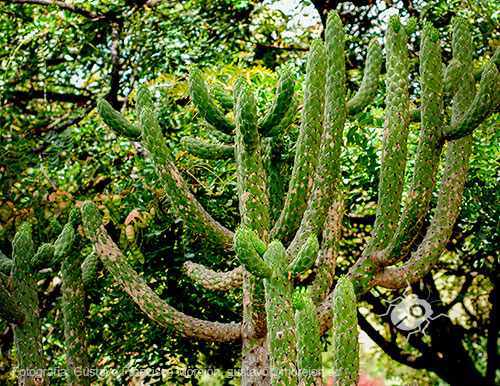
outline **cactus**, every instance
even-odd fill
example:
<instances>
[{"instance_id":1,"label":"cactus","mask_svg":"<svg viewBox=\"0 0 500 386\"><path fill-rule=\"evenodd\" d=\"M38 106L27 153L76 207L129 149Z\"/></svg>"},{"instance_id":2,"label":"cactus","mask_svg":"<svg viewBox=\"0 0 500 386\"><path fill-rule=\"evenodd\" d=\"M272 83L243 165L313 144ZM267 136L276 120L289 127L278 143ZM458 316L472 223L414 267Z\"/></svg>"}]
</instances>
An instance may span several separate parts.
<instances>
[{"instance_id":1,"label":"cactus","mask_svg":"<svg viewBox=\"0 0 500 386\"><path fill-rule=\"evenodd\" d=\"M54 269L61 264L64 323L67 353L68 384L74 386L80 385L89 386L89 377L83 376L83 372L88 366L85 338L84 317L85 311L82 278L79 262L79 252L71 251L75 238L73 220L78 212L75 208L70 216L70 221L62 229L61 233L53 244L46 243L41 245L36 252L31 236L31 228L29 223L24 223L17 232L13 242L12 259L0 254L3 269L0 275L0 299L6 307L2 307L1 317L13 325L19 368L19 385L41 386L50 384L45 371L47 367L44 361L40 312L38 301L37 273L40 268L50 267Z\"/></svg>"},{"instance_id":2,"label":"cactus","mask_svg":"<svg viewBox=\"0 0 500 386\"><path fill-rule=\"evenodd\" d=\"M359 378L359 351L357 325L356 297L352 283L348 277L342 276L339 280L333 293L333 331L334 363L333 367L334 373L334 385L339 386L348 386L357 385Z\"/></svg>"},{"instance_id":3,"label":"cactus","mask_svg":"<svg viewBox=\"0 0 500 386\"><path fill-rule=\"evenodd\" d=\"M240 324L203 321L181 313L159 298L132 268L102 225L101 216L95 204L88 202L82 207L84 221L95 250L108 270L151 319L188 337L220 342L241 339L243 348L243 385L275 385L318 384L318 378L301 376L301 369L318 369L316 339L334 325L337 384L357 383L356 299L377 285L389 288L402 288L419 280L429 272L444 249L458 214L469 159L471 134L498 106L500 85L498 51L481 70L481 79L476 93L469 27L462 18L453 21L453 59L443 71L438 31L427 23L421 32L420 63L421 105L410 111L409 87L408 38L418 27L413 18L404 26L396 15L391 18L386 34L386 114L383 133L378 202L372 236L361 256L333 288L346 192L340 176L344 127L348 119L368 106L376 93L382 58L381 48L375 40L370 42L362 84L351 100L347 99L343 28L338 14L332 11L328 18L324 42L318 39L312 43L307 62L300 125L291 176L282 176L278 161L282 134L294 120L299 101L293 91L294 83L290 73L283 71L275 97L268 110L259 116L253 87L241 76L233 80L233 94L218 85L208 89L198 68L192 70L189 83L191 97L205 123L208 136L225 145L208 144L190 139L183 140L187 150L205 158L224 158L234 150L241 224L235 233L216 221L200 204L190 192L165 144L151 95L146 87L140 87L137 94L136 117L142 140L152 159L165 195L189 228L216 248L234 251L241 266L228 272L215 272L191 261L185 265L185 272L199 285L216 290L243 287L243 318ZM420 133L414 171L408 192L404 193L405 171L409 155L406 148L410 119L419 114ZM311 291L307 299L299 302L294 317L293 296L301 276L311 274ZM423 239L416 240L429 209L439 178L439 195L430 225ZM101 117L113 129L122 119L107 111ZM446 152L445 170L439 177L439 165L444 148ZM319 332L311 335L308 324ZM443 88L443 72L449 86ZM444 117L449 113L452 117L446 125ZM444 102L452 97L451 108Z\"/></svg>"}]
</instances>

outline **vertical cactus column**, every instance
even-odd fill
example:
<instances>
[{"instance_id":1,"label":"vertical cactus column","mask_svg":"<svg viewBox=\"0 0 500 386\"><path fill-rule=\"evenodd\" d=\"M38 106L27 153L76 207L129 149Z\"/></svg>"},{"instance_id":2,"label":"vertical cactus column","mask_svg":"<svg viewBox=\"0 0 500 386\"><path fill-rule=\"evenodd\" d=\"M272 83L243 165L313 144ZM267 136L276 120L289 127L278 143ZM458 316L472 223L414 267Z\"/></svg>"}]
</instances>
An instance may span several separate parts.
<instances>
[{"instance_id":1,"label":"vertical cactus column","mask_svg":"<svg viewBox=\"0 0 500 386\"><path fill-rule=\"evenodd\" d=\"M74 209L70 221L65 225L54 244L41 244L36 253L31 236L31 229L29 223L24 223L16 234L13 243L13 256L11 260L4 255L0 255L0 298L7 307L0 315L13 325L19 369L19 385L48 385L47 368L44 358L38 291L36 281L39 268L48 267L57 269L61 261L63 309L67 354L68 385L89 385L89 378L83 375L88 368L88 363L85 339L84 317L85 313L81 271L78 251L70 252L74 241L75 233L72 225L79 210ZM72 376L76 372L78 376Z\"/></svg>"},{"instance_id":2,"label":"vertical cactus column","mask_svg":"<svg viewBox=\"0 0 500 386\"><path fill-rule=\"evenodd\" d=\"M309 294L297 295L294 301L296 310L295 313L295 330L297 357L298 385L309 386L318 386L323 385L322 374L321 348L319 323L315 305L312 300Z\"/></svg>"},{"instance_id":3,"label":"vertical cactus column","mask_svg":"<svg viewBox=\"0 0 500 386\"><path fill-rule=\"evenodd\" d=\"M48 385L48 380L44 372L46 368L43 352L40 312L38 301L37 287L31 266L31 260L35 254L34 245L31 236L31 228L28 223L24 223L16 234L13 243L13 262L11 276L11 283L16 304L17 304L25 319L21 325L15 324L13 326L19 370L19 379L18 381L20 386L29 385L37 386Z\"/></svg>"},{"instance_id":4,"label":"vertical cactus column","mask_svg":"<svg viewBox=\"0 0 500 386\"><path fill-rule=\"evenodd\" d=\"M333 337L332 341L334 358L333 371L334 369L334 385L339 386L348 386L357 385L359 380L359 352L357 324L357 320L356 297L352 283L347 276L342 276L339 280L333 293Z\"/></svg>"},{"instance_id":5,"label":"vertical cactus column","mask_svg":"<svg viewBox=\"0 0 500 386\"><path fill-rule=\"evenodd\" d=\"M267 323L270 358L271 385L285 385L294 386L297 382L298 376L295 331L295 321L293 303L293 284L292 279L307 270L314 262L317 256L319 245L315 236L310 237L290 264L287 263L286 251L280 241L272 241L268 246L251 230L239 228L235 235L235 250L240 261L251 274L264 279L265 290ZM300 347L304 349L300 358L304 359L306 349L303 347L304 341L301 341ZM303 359L300 364L305 365Z\"/></svg>"},{"instance_id":6,"label":"vertical cactus column","mask_svg":"<svg viewBox=\"0 0 500 386\"><path fill-rule=\"evenodd\" d=\"M62 293L64 320L64 328L66 352L67 364L67 382L69 386L86 386L90 385L89 371L89 362L87 352L87 340L84 320L86 312L85 303L85 296L82 269L82 256L79 250L74 249L75 239L74 225L77 221L78 210L71 213L69 222L64 226L63 231L55 244L56 249L55 257L62 260L61 268L62 282ZM87 265L92 263L87 262Z\"/></svg>"}]
</instances>

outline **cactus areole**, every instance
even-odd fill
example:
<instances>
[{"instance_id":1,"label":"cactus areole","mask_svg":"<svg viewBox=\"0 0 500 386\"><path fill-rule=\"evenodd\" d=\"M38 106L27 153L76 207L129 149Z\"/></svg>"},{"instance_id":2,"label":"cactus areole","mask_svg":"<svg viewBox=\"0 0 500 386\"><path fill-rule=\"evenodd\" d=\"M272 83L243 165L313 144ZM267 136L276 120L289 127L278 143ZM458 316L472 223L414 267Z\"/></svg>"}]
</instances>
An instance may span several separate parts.
<instances>
[{"instance_id":1,"label":"cactus areole","mask_svg":"<svg viewBox=\"0 0 500 386\"><path fill-rule=\"evenodd\" d=\"M485 65L478 88L473 74L470 30L464 19L456 18L453 25L453 59L443 74L438 31L426 23L421 32L420 61L421 103L419 145L415 154L413 178L405 195L404 189L405 171L409 156L406 145L410 118L409 90L408 38L417 26L413 19L405 27L397 16L391 18L385 37L386 111L380 163L379 194L373 233L361 257L335 285L335 270L344 201L344 183L339 179L344 128L350 116L365 109L372 101L377 91L383 59L382 47L374 39L368 47L363 80L351 99L347 99L343 27L337 12L330 12L323 42L320 38L312 43L308 58L302 102L294 93L295 78L288 69L281 74L274 99L265 113L259 114L252 85L242 76L234 80L232 93L220 85L207 85L199 68L191 70L189 88L193 103L204 120L211 141L186 137L182 142L185 151L204 159L223 158L235 163L241 223L235 232L220 223L196 200L175 164L159 125L152 97L144 85L137 92L136 121L133 125L103 101L98 105L101 117L111 129L134 140L140 139L151 157L159 178L158 183L188 228L214 246L234 252L241 266L230 272L215 272L192 261L183 267L190 278L206 288L223 291L241 286L243 293L243 314L241 323L219 323L193 318L175 309L157 296L127 262L119 248L107 234L96 206L89 201L82 206L83 219L96 253L116 280L152 320L186 337L222 342L242 339L242 385L320 385L321 376L305 376L318 371L317 337L334 327L335 372L338 386L357 383L356 299L376 285L396 289L418 281L429 272L443 251L458 214L470 155L472 133L500 104L500 78L497 60ZM297 103L301 103L301 118L293 167L286 192L279 194L280 174L276 162L271 162L281 135L296 115ZM293 305L295 279L306 272L313 275L309 301L300 301L296 311ZM439 189L437 204L424 237L416 241L437 185ZM438 167L444 148L446 152L445 167L441 174ZM452 99L451 107L444 104L445 91ZM309 334L303 323L309 324L318 333ZM443 111L452 117L445 125ZM447 79L447 89L443 90L443 76ZM8 267L10 263L5 260L0 267Z\"/></svg>"}]
</instances>

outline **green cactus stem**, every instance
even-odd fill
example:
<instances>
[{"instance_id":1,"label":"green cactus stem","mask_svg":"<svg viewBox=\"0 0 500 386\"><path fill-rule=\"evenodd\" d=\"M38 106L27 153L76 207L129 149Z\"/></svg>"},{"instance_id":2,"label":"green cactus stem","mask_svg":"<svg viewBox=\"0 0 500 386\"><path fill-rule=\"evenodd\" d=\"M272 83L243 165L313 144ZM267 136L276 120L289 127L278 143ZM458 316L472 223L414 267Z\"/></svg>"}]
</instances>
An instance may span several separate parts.
<instances>
[{"instance_id":1,"label":"green cactus stem","mask_svg":"<svg viewBox=\"0 0 500 386\"><path fill-rule=\"evenodd\" d=\"M184 271L189 277L205 289L221 291L227 291L241 287L243 283L244 269L242 265L233 270L225 272L216 272L205 267L205 266L187 261L189 262L184 263Z\"/></svg>"},{"instance_id":2,"label":"green cactus stem","mask_svg":"<svg viewBox=\"0 0 500 386\"><path fill-rule=\"evenodd\" d=\"M257 276L264 278L267 322L267 337L269 342L271 375L271 385L295 385L297 381L297 367L295 345L295 323L292 304L293 300L293 276L301 274L311 266L317 256L319 245L316 237L310 236L293 261L288 265L285 249L280 241L273 241L266 247L253 231L245 228L239 228L235 234L235 250L238 258L248 271Z\"/></svg>"},{"instance_id":3,"label":"green cactus stem","mask_svg":"<svg viewBox=\"0 0 500 386\"><path fill-rule=\"evenodd\" d=\"M404 177L407 155L407 140L409 125L409 94L408 90L409 82L408 55L407 42L408 36L398 17L394 15L390 20L386 35L387 65L387 72L386 117L384 125L384 133L383 137L379 188L377 210L373 234L365 251L367 253L387 247L396 230L400 211L400 205L403 191Z\"/></svg>"},{"instance_id":4,"label":"green cactus stem","mask_svg":"<svg viewBox=\"0 0 500 386\"><path fill-rule=\"evenodd\" d=\"M335 271L337 258L339 251L339 243L341 235L342 222L344 211L344 198L340 197L336 199L330 207L322 234L322 241L316 266L316 275L311 288L311 298L315 305L319 305L322 300L326 298L333 283L333 278Z\"/></svg>"},{"instance_id":5,"label":"green cactus stem","mask_svg":"<svg viewBox=\"0 0 500 386\"><path fill-rule=\"evenodd\" d=\"M295 79L295 75L290 70L285 69L280 77L275 97L270 107L267 111L265 115L258 120L259 133L264 136L271 136L281 133L275 130L275 129L286 116L291 106L294 95Z\"/></svg>"},{"instance_id":6,"label":"green cactus stem","mask_svg":"<svg viewBox=\"0 0 500 386\"><path fill-rule=\"evenodd\" d=\"M311 235L306 241L292 262L287 266L285 270L289 275L293 277L298 276L304 272L311 267L316 260L318 254L319 248L319 244L316 236Z\"/></svg>"},{"instance_id":7,"label":"green cactus stem","mask_svg":"<svg viewBox=\"0 0 500 386\"><path fill-rule=\"evenodd\" d=\"M89 362L87 352L86 330L84 324L85 316L86 312L84 286L82 278L82 268L81 270L82 257L79 252L69 246L63 259L61 267L62 283L61 289L63 305L65 341L67 360L67 379L68 385L75 386L90 386L90 379L87 375L89 367Z\"/></svg>"},{"instance_id":8,"label":"green cactus stem","mask_svg":"<svg viewBox=\"0 0 500 386\"><path fill-rule=\"evenodd\" d=\"M222 132L216 129L216 128L206 122L203 124L204 128L203 130L216 140L224 144L228 144L230 145L234 144L234 135L229 135Z\"/></svg>"},{"instance_id":9,"label":"green cactus stem","mask_svg":"<svg viewBox=\"0 0 500 386\"><path fill-rule=\"evenodd\" d=\"M114 131L118 135L127 137L131 139L138 139L141 135L141 131L139 127L130 123L121 113L117 111L103 98L98 99L97 108L99 114L108 127Z\"/></svg>"},{"instance_id":10,"label":"green cactus stem","mask_svg":"<svg viewBox=\"0 0 500 386\"><path fill-rule=\"evenodd\" d=\"M342 276L337 283L334 291L333 300L333 337L332 341L333 347L333 354L334 386L350 386L357 385L359 380L359 356L357 312L356 305L356 297L352 283L347 276Z\"/></svg>"},{"instance_id":11,"label":"green cactus stem","mask_svg":"<svg viewBox=\"0 0 500 386\"><path fill-rule=\"evenodd\" d=\"M452 230L459 213L462 195L464 189L472 146L472 139L470 135L448 143L445 166L434 216L423 240L409 260L399 267L382 271L378 276L376 282L388 288L401 288L408 283L412 283L427 274L434 265L444 249L451 235ZM475 88L475 80L473 74L472 60L473 56L472 39L468 23L462 17L455 17L452 28L452 51L455 62L461 63L446 70L450 78L457 80L451 86L453 100L451 121L452 125L463 119L474 100ZM460 71L460 75L449 74L453 71Z\"/></svg>"},{"instance_id":12,"label":"green cactus stem","mask_svg":"<svg viewBox=\"0 0 500 386\"><path fill-rule=\"evenodd\" d=\"M48 385L48 379L43 371L46 367L43 355L42 337L40 311L39 307L36 282L31 269L30 263L35 253L33 242L31 238L31 231L29 223L24 223L16 234L13 241L13 266L11 276L11 285L15 290L14 295L16 303L24 316L24 323L13 325L14 334L19 370L19 385Z\"/></svg>"},{"instance_id":13,"label":"green cactus stem","mask_svg":"<svg viewBox=\"0 0 500 386\"><path fill-rule=\"evenodd\" d=\"M96 253L92 252L87 256L83 262L81 267L82 275L82 280L85 287L89 287L93 282L97 273L99 262L98 257Z\"/></svg>"},{"instance_id":14,"label":"green cactus stem","mask_svg":"<svg viewBox=\"0 0 500 386\"><path fill-rule=\"evenodd\" d=\"M375 96L379 81L379 78L382 67L383 58L382 49L376 38L373 38L370 42L368 47L365 68L362 82L356 94L347 103L347 110L350 115L356 114L364 109L372 101Z\"/></svg>"},{"instance_id":15,"label":"green cactus stem","mask_svg":"<svg viewBox=\"0 0 500 386\"><path fill-rule=\"evenodd\" d=\"M220 245L226 249L231 249L233 233L225 228L212 218L198 202L189 190L171 157L169 150L166 145L156 119L155 113L152 106L142 100L149 101L150 97L148 90L144 86L138 94L138 103L141 102L143 107L137 107L141 116L141 125L143 132L143 139L145 147L150 154L157 173L163 186L166 195L173 206L175 206L179 213L184 219L186 223L202 237L213 241L216 245ZM144 95L141 100L139 95Z\"/></svg>"},{"instance_id":16,"label":"green cactus stem","mask_svg":"<svg viewBox=\"0 0 500 386\"><path fill-rule=\"evenodd\" d=\"M130 266L117 246L108 235L103 225L97 206L92 202L86 201L81 208L84 225L89 235L95 251L99 256L106 268L113 276L117 282L131 297L149 318L161 325L178 332L181 336L220 342L233 341L241 338L241 325L234 323L227 324L223 323L209 322L188 316L175 309L163 300L150 288L136 271Z\"/></svg>"},{"instance_id":17,"label":"green cactus stem","mask_svg":"<svg viewBox=\"0 0 500 386\"><path fill-rule=\"evenodd\" d=\"M253 92L242 78L238 86L235 90L236 101L235 106L235 116L237 125L236 132L236 153L238 188L240 200L240 212L243 226L254 230L266 240L269 238L269 202L265 184L265 175L263 167L262 152L257 126L256 106Z\"/></svg>"},{"instance_id":18,"label":"green cactus stem","mask_svg":"<svg viewBox=\"0 0 500 386\"><path fill-rule=\"evenodd\" d=\"M10 289L11 286L9 277L4 274L0 272L0 299L2 303L2 307L0 307L0 317L10 323L21 325L24 323L25 317L24 313L17 303L17 299Z\"/></svg>"},{"instance_id":19,"label":"green cactus stem","mask_svg":"<svg viewBox=\"0 0 500 386\"><path fill-rule=\"evenodd\" d=\"M307 64L301 125L297 142L297 146L291 180L283 209L279 218L271 232L272 237L281 240L287 240L299 226L301 218L307 206L307 201L312 187L314 171L317 165L323 127L323 118L326 69L326 55L324 45L318 38L312 43L309 54Z\"/></svg>"},{"instance_id":20,"label":"green cactus stem","mask_svg":"<svg viewBox=\"0 0 500 386\"><path fill-rule=\"evenodd\" d=\"M232 95L225 88L221 83L215 81L210 87L210 94L219 104L224 111L228 111L234 108L234 101Z\"/></svg>"},{"instance_id":21,"label":"green cactus stem","mask_svg":"<svg viewBox=\"0 0 500 386\"><path fill-rule=\"evenodd\" d=\"M224 114L219 107L215 104L210 96L206 85L203 79L201 71L197 68L193 68L191 71L189 81L189 91L193 102L202 116L206 121L217 129L227 134L231 134L234 130L235 126Z\"/></svg>"},{"instance_id":22,"label":"green cactus stem","mask_svg":"<svg viewBox=\"0 0 500 386\"><path fill-rule=\"evenodd\" d=\"M55 249L54 245L47 243L41 245L38 249L31 262L31 266L36 269L36 268L40 268L50 266L54 256Z\"/></svg>"},{"instance_id":23,"label":"green cactus stem","mask_svg":"<svg viewBox=\"0 0 500 386\"><path fill-rule=\"evenodd\" d=\"M309 200L298 230L292 242L287 250L288 256L293 257L311 234L318 235L324 227L327 211L339 189L340 163L343 140L343 130L346 118L345 56L344 52L345 34L339 15L336 11L331 11L328 16L325 34L325 44L327 60L327 68L325 90L324 126L321 141L320 155L314 177L314 182Z\"/></svg>"},{"instance_id":24,"label":"green cactus stem","mask_svg":"<svg viewBox=\"0 0 500 386\"><path fill-rule=\"evenodd\" d=\"M432 193L434 189L443 143L440 132L443 125L443 92L440 44L438 38L438 32L430 23L426 23L423 29L420 66L422 88L421 105L421 130L411 186L403 212L395 234L388 247L374 256L375 263L380 266L387 266L392 265L404 258L408 252L421 227L425 215L429 207Z\"/></svg>"},{"instance_id":25,"label":"green cactus stem","mask_svg":"<svg viewBox=\"0 0 500 386\"><path fill-rule=\"evenodd\" d=\"M235 251L239 260L246 268L252 274L260 278L268 278L272 276L273 272L267 263L263 259L258 251L259 249L259 245L264 245L264 250L266 249L265 245L252 230L244 228L238 228L235 233L234 241Z\"/></svg>"},{"instance_id":26,"label":"green cactus stem","mask_svg":"<svg viewBox=\"0 0 500 386\"><path fill-rule=\"evenodd\" d=\"M295 386L297 381L296 353L295 348L295 338L294 336L295 326L293 306L293 291L292 282L287 278L285 270L286 266L286 251L282 244L278 241L273 241L269 245L263 257L269 267L273 267L274 275L269 279L265 279L266 301L266 308L268 327L268 336L270 356L271 386Z\"/></svg>"},{"instance_id":27,"label":"green cactus stem","mask_svg":"<svg viewBox=\"0 0 500 386\"><path fill-rule=\"evenodd\" d=\"M226 145L214 144L209 143L197 140L196 138L186 136L186 137L181 138L181 144L184 149L194 156L203 159L228 159L234 157L234 147Z\"/></svg>"},{"instance_id":28,"label":"green cactus stem","mask_svg":"<svg viewBox=\"0 0 500 386\"><path fill-rule=\"evenodd\" d=\"M318 318L316 312L316 308L311 298L306 294L295 295L294 304L296 309L295 314L295 330L297 357L298 385L311 386L318 386L322 385L322 372L321 353L320 332Z\"/></svg>"},{"instance_id":29,"label":"green cactus stem","mask_svg":"<svg viewBox=\"0 0 500 386\"><path fill-rule=\"evenodd\" d=\"M2 273L8 275L10 274L12 267L13 263L12 260L5 255L0 250L0 273Z\"/></svg>"},{"instance_id":30,"label":"green cactus stem","mask_svg":"<svg viewBox=\"0 0 500 386\"><path fill-rule=\"evenodd\" d=\"M496 64L489 62L485 67L483 71L479 88L474 100L468 110L460 120L453 125L449 126L444 129L444 137L449 140L458 139L471 133L489 116L491 111L497 109L500 104L500 92L497 85L500 84L500 74Z\"/></svg>"},{"instance_id":31,"label":"green cactus stem","mask_svg":"<svg viewBox=\"0 0 500 386\"><path fill-rule=\"evenodd\" d=\"M61 263L70 250L75 240L75 233L73 225L69 222L64 226L62 231L54 243L54 249L53 262L57 264Z\"/></svg>"}]
</instances>

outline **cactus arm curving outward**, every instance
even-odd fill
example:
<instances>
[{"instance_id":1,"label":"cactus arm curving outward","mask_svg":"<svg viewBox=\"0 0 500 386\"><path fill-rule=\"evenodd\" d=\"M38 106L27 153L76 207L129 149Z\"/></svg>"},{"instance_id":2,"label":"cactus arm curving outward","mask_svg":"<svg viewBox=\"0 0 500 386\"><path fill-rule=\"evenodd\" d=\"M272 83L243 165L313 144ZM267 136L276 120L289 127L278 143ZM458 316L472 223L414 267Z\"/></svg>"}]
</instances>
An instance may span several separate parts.
<instances>
[{"instance_id":1,"label":"cactus arm curving outward","mask_svg":"<svg viewBox=\"0 0 500 386\"><path fill-rule=\"evenodd\" d=\"M181 144L184 149L194 156L203 159L228 159L234 157L234 147L232 146L216 144L207 143L207 142L200 141L192 137L187 136L181 138Z\"/></svg>"},{"instance_id":2,"label":"cactus arm curving outward","mask_svg":"<svg viewBox=\"0 0 500 386\"><path fill-rule=\"evenodd\" d=\"M330 11L325 32L325 44L328 61L325 89L325 97L324 126L322 135L320 155L314 179L313 187L299 228L292 242L288 248L287 252L292 259L310 234L318 235L322 231L329 207L341 183L340 178L340 163L343 140L343 133L346 117L345 57L344 49L345 41L345 32L340 17L336 11Z\"/></svg>"},{"instance_id":3,"label":"cactus arm curving outward","mask_svg":"<svg viewBox=\"0 0 500 386\"><path fill-rule=\"evenodd\" d=\"M55 249L54 245L46 243L39 247L36 253L32 259L31 264L33 268L40 268L50 266L54 255Z\"/></svg>"},{"instance_id":4,"label":"cactus arm curving outward","mask_svg":"<svg viewBox=\"0 0 500 386\"><path fill-rule=\"evenodd\" d=\"M210 93L213 98L219 103L223 110L228 111L234 108L234 101L232 95L224 87L221 83L217 82L210 85Z\"/></svg>"},{"instance_id":5,"label":"cactus arm curving outward","mask_svg":"<svg viewBox=\"0 0 500 386\"><path fill-rule=\"evenodd\" d=\"M352 283L347 276L342 276L335 287L333 299L333 355L334 385L339 386L348 386L357 385L359 380L359 349L358 340L356 298Z\"/></svg>"},{"instance_id":6,"label":"cactus arm curving outward","mask_svg":"<svg viewBox=\"0 0 500 386\"><path fill-rule=\"evenodd\" d=\"M216 128L209 124L205 122L203 125L204 126L204 130L211 136L220 142L231 145L234 143L234 135L229 135L222 132L216 129Z\"/></svg>"},{"instance_id":7,"label":"cactus arm curving outward","mask_svg":"<svg viewBox=\"0 0 500 386\"><path fill-rule=\"evenodd\" d=\"M149 287L140 276L130 265L116 245L111 239L102 225L101 219L96 206L93 202L86 201L82 206L82 214L85 226L89 234L95 250L108 270L119 284L148 316L152 320L161 325L172 329L183 336L202 340L223 342L241 339L241 325L233 323L229 324L210 322L187 316L169 305L154 292Z\"/></svg>"},{"instance_id":8,"label":"cactus arm curving outward","mask_svg":"<svg viewBox=\"0 0 500 386\"><path fill-rule=\"evenodd\" d=\"M234 130L234 124L227 118L225 116L221 110L213 101L209 93L206 85L203 79L201 71L197 68L193 68L191 71L189 81L189 91L192 99L198 110L205 120L219 130L227 134L231 134Z\"/></svg>"},{"instance_id":9,"label":"cactus arm curving outward","mask_svg":"<svg viewBox=\"0 0 500 386\"><path fill-rule=\"evenodd\" d=\"M244 265L248 272L249 272L260 278L268 278L272 276L273 272L270 265L266 263L260 255L259 251L262 251L262 242L252 230L242 228L238 228L235 233L234 242L234 248L240 263Z\"/></svg>"},{"instance_id":10,"label":"cactus arm curving outward","mask_svg":"<svg viewBox=\"0 0 500 386\"><path fill-rule=\"evenodd\" d=\"M493 62L489 62L483 70L478 92L473 102L464 116L456 123L445 128L443 134L445 139L451 140L460 138L473 132L500 104L500 74L498 68Z\"/></svg>"},{"instance_id":11,"label":"cactus arm curving outward","mask_svg":"<svg viewBox=\"0 0 500 386\"><path fill-rule=\"evenodd\" d=\"M352 115L357 113L364 109L374 98L378 86L380 73L381 72L383 59L382 49L376 38L373 38L369 43L364 73L362 82L357 92L352 99L347 102L347 113Z\"/></svg>"},{"instance_id":12,"label":"cactus arm curving outward","mask_svg":"<svg viewBox=\"0 0 500 386\"><path fill-rule=\"evenodd\" d=\"M472 147L472 139L470 135L448 143L445 166L436 208L431 223L423 240L417 249L406 263L396 268L386 269L379 273L375 282L387 288L401 288L410 283L414 283L427 274L434 265L444 249L450 237L460 210L461 199L465 184ZM473 52L470 28L466 20L460 17L456 17L453 22L452 31L452 51L455 61L461 64L446 71L460 71L459 75L453 74L452 78L458 80L450 86L453 97L451 124L455 124L463 119L474 100L475 86L475 80L473 76Z\"/></svg>"},{"instance_id":13,"label":"cactus arm curving outward","mask_svg":"<svg viewBox=\"0 0 500 386\"><path fill-rule=\"evenodd\" d=\"M286 130L293 122L296 116L298 107L299 106L299 102L297 94L294 94L292 100L288 109L285 115L282 120L269 131L268 134L271 137L275 137L282 133L286 131Z\"/></svg>"},{"instance_id":14,"label":"cactus arm curving outward","mask_svg":"<svg viewBox=\"0 0 500 386\"><path fill-rule=\"evenodd\" d=\"M219 245L226 249L232 249L232 241L233 233L220 224L208 214L191 193L173 161L156 120L155 112L145 105L140 111L141 117L141 124L143 131L143 142L147 150L151 156L156 170L170 203L177 209L187 225L205 239L211 241L214 245ZM141 94L146 95L145 100L149 99L147 89L142 89Z\"/></svg>"},{"instance_id":15,"label":"cactus arm curving outward","mask_svg":"<svg viewBox=\"0 0 500 386\"><path fill-rule=\"evenodd\" d=\"M407 254L422 224L430 203L435 184L443 142L441 138L441 129L443 125L443 93L441 55L438 32L429 22L423 27L420 67L422 95L421 100L421 131L416 156L414 172L411 185L398 227L392 240L386 249L376 253L373 258L377 266L389 266L403 259Z\"/></svg>"},{"instance_id":16,"label":"cactus arm curving outward","mask_svg":"<svg viewBox=\"0 0 500 386\"><path fill-rule=\"evenodd\" d=\"M104 99L100 98L97 104L97 109L99 114L109 128L113 130L116 134L127 137L134 140L138 139L141 135L141 131L139 127L130 123L121 113L117 111Z\"/></svg>"},{"instance_id":17,"label":"cactus arm curving outward","mask_svg":"<svg viewBox=\"0 0 500 386\"><path fill-rule=\"evenodd\" d=\"M272 136L280 133L275 129L285 117L291 106L294 95L295 79L294 74L289 69L285 69L280 77L275 97L270 108L262 118L258 120L259 133L264 136Z\"/></svg>"},{"instance_id":18,"label":"cactus arm curving outward","mask_svg":"<svg viewBox=\"0 0 500 386\"><path fill-rule=\"evenodd\" d=\"M317 39L312 43L307 62L302 118L298 139L291 179L284 206L278 219L271 232L272 237L286 242L291 237L298 227L303 214L307 206L307 202L313 183L314 171L317 165L323 127L326 66L326 55L324 46L321 40Z\"/></svg>"},{"instance_id":19,"label":"cactus arm curving outward","mask_svg":"<svg viewBox=\"0 0 500 386\"><path fill-rule=\"evenodd\" d=\"M386 117L384 125L384 130L382 148L380 176L377 210L373 233L368 245L364 252L368 253L385 248L393 237L398 221L404 182L404 177L407 155L407 141L409 125L409 74L407 41L408 37L397 15L393 15L390 20L386 35L387 65L387 74Z\"/></svg>"},{"instance_id":20,"label":"cactus arm curving outward","mask_svg":"<svg viewBox=\"0 0 500 386\"><path fill-rule=\"evenodd\" d=\"M287 266L286 271L290 273L292 276L296 276L300 275L310 268L315 261L317 257L319 249L319 245L317 237L315 235L311 235L306 241L292 262Z\"/></svg>"},{"instance_id":21,"label":"cactus arm curving outward","mask_svg":"<svg viewBox=\"0 0 500 386\"><path fill-rule=\"evenodd\" d=\"M205 289L221 291L227 291L241 287L243 283L243 277L244 269L242 265L233 270L226 272L216 272L205 267L205 266L188 261L184 263L184 271L189 277Z\"/></svg>"},{"instance_id":22,"label":"cactus arm curving outward","mask_svg":"<svg viewBox=\"0 0 500 386\"><path fill-rule=\"evenodd\" d=\"M0 318L5 320L10 323L21 325L24 323L25 317L24 313L17 303L17 299L11 292L9 288L9 277L4 274L0 272L0 301L1 305L0 310Z\"/></svg>"},{"instance_id":23,"label":"cactus arm curving outward","mask_svg":"<svg viewBox=\"0 0 500 386\"><path fill-rule=\"evenodd\" d=\"M295 329L297 357L298 384L306 386L318 386L323 385L322 380L321 348L320 337L320 332L316 308L311 298L306 294L302 294L294 298L295 308Z\"/></svg>"},{"instance_id":24,"label":"cactus arm curving outward","mask_svg":"<svg viewBox=\"0 0 500 386\"><path fill-rule=\"evenodd\" d=\"M13 265L12 259L9 258L0 251L0 273L2 273L8 275L10 274L12 267L12 263Z\"/></svg>"},{"instance_id":25,"label":"cactus arm curving outward","mask_svg":"<svg viewBox=\"0 0 500 386\"><path fill-rule=\"evenodd\" d=\"M75 238L75 233L74 228L72 224L68 222L63 228L63 230L60 234L57 239L54 243L54 250L53 263L57 264L62 262L62 261L68 253L72 246L74 242Z\"/></svg>"}]
</instances>

